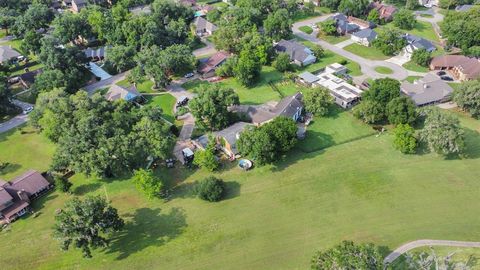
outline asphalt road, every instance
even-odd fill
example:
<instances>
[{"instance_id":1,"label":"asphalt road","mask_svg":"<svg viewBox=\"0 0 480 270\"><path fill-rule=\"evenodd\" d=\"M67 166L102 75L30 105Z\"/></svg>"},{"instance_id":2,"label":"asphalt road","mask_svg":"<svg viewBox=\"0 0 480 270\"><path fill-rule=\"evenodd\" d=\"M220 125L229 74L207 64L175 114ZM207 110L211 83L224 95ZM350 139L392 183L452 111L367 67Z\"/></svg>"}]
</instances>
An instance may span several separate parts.
<instances>
[{"instance_id":1,"label":"asphalt road","mask_svg":"<svg viewBox=\"0 0 480 270\"><path fill-rule=\"evenodd\" d=\"M419 247L430 246L444 246L459 247L476 248L480 248L480 242L455 241L445 240L437 240L421 239L423 240L418 240L407 243L403 245L396 249L386 257L385 256L384 263L386 264L390 264L403 254L411 250Z\"/></svg>"},{"instance_id":2,"label":"asphalt road","mask_svg":"<svg viewBox=\"0 0 480 270\"><path fill-rule=\"evenodd\" d=\"M21 125L27 122L28 120L28 115L22 113L3 123L0 123L0 133L2 133L8 131ZM28 103L17 100L13 100L13 104L14 104L19 107L23 110L27 108L31 107L34 105Z\"/></svg>"}]
</instances>

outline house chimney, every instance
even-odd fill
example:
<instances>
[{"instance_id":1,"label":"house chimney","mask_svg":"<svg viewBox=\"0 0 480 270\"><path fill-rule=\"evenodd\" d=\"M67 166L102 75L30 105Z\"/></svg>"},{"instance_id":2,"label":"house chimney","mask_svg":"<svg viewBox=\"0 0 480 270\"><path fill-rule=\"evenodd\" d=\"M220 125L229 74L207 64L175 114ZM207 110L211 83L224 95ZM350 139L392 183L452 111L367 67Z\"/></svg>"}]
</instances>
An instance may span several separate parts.
<instances>
[{"instance_id":1,"label":"house chimney","mask_svg":"<svg viewBox=\"0 0 480 270\"><path fill-rule=\"evenodd\" d=\"M30 202L29 198L27 194L23 188L22 190L17 192L17 194L21 201Z\"/></svg>"}]
</instances>

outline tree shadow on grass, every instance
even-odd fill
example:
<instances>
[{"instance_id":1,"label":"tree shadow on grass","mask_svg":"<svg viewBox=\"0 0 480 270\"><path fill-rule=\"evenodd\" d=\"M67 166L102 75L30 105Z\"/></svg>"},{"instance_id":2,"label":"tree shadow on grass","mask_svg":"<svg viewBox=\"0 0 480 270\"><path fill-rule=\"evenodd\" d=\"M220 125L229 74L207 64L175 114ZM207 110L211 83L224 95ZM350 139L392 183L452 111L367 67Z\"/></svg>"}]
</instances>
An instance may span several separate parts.
<instances>
[{"instance_id":1,"label":"tree shadow on grass","mask_svg":"<svg viewBox=\"0 0 480 270\"><path fill-rule=\"evenodd\" d=\"M465 152L465 158L470 159L475 159L480 158L480 134L478 131L467 128L464 128L465 134L465 143L466 147Z\"/></svg>"},{"instance_id":2,"label":"tree shadow on grass","mask_svg":"<svg viewBox=\"0 0 480 270\"><path fill-rule=\"evenodd\" d=\"M308 153L316 152L321 150L332 146L336 144L332 136L329 134L324 133L312 130L307 129L306 136L304 140L298 142L296 148L297 148L303 152Z\"/></svg>"},{"instance_id":3,"label":"tree shadow on grass","mask_svg":"<svg viewBox=\"0 0 480 270\"><path fill-rule=\"evenodd\" d=\"M240 194L240 190L241 186L238 182L234 181L227 181L229 182L225 182L225 194L223 199L221 200L227 200L232 199L239 196Z\"/></svg>"},{"instance_id":4,"label":"tree shadow on grass","mask_svg":"<svg viewBox=\"0 0 480 270\"><path fill-rule=\"evenodd\" d=\"M0 170L0 173L3 174L8 174L13 173L19 170L22 166L20 164L12 163L8 163L4 168ZM1 159L0 162L2 162ZM4 161L7 162L9 161Z\"/></svg>"},{"instance_id":5,"label":"tree shadow on grass","mask_svg":"<svg viewBox=\"0 0 480 270\"><path fill-rule=\"evenodd\" d=\"M46 202L56 199L59 195L52 190L48 192L48 193L41 197L33 201L32 206L33 210L36 211L42 210Z\"/></svg>"},{"instance_id":6,"label":"tree shadow on grass","mask_svg":"<svg viewBox=\"0 0 480 270\"><path fill-rule=\"evenodd\" d=\"M76 187L74 191L72 192L76 195L81 196L91 192L93 192L97 190L101 187L101 183L95 182L96 183L92 183L86 184Z\"/></svg>"},{"instance_id":7,"label":"tree shadow on grass","mask_svg":"<svg viewBox=\"0 0 480 270\"><path fill-rule=\"evenodd\" d=\"M152 209L146 208L136 209L135 214L126 217L132 219L127 222L123 231L114 236L109 247L107 249L107 253L118 253L117 260L121 260L126 258L135 253L140 252L144 249L153 246L160 246L165 244L180 235L187 225L185 211L181 208L172 208L169 213L162 214L160 208Z\"/></svg>"}]
</instances>

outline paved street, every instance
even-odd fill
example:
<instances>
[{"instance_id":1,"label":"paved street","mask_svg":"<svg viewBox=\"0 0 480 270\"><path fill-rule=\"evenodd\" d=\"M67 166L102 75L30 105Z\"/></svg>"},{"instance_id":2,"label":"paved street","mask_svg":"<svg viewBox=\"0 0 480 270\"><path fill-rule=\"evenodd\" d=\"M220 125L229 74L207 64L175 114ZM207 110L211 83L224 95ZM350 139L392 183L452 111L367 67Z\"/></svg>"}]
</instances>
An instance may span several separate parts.
<instances>
[{"instance_id":1,"label":"paved street","mask_svg":"<svg viewBox=\"0 0 480 270\"><path fill-rule=\"evenodd\" d=\"M311 24L320 22L328 19L331 15L322 16L299 22L298 22L293 25L293 33L297 36L304 39L317 44L335 53L353 61L358 63L361 67L361 70L365 77L369 77L375 79L388 77L393 78L399 80L403 80L409 76L419 76L426 75L423 73L413 72L407 70L401 66L390 62L369 60L340 48L341 45L337 46L316 38L315 35L310 35L303 32L298 29L302 26L311 26ZM375 67L379 66L384 66L390 68L393 72L393 74L389 74L387 75L379 73L375 71ZM349 44L346 41L345 44Z\"/></svg>"},{"instance_id":2,"label":"paved street","mask_svg":"<svg viewBox=\"0 0 480 270\"><path fill-rule=\"evenodd\" d=\"M455 241L445 240L433 240L426 239L422 240L418 240L407 243L403 245L396 249L386 257L385 256L384 263L386 264L390 264L403 254L411 250L419 247L430 246L440 246L461 247L476 248L480 248L480 242Z\"/></svg>"},{"instance_id":3,"label":"paved street","mask_svg":"<svg viewBox=\"0 0 480 270\"><path fill-rule=\"evenodd\" d=\"M26 115L22 113L3 123L0 123L0 133L2 133L10 130L27 122L28 120L28 115ZM13 104L14 104L24 110L28 108L33 106L34 105L28 103L17 100L13 100Z\"/></svg>"}]
</instances>

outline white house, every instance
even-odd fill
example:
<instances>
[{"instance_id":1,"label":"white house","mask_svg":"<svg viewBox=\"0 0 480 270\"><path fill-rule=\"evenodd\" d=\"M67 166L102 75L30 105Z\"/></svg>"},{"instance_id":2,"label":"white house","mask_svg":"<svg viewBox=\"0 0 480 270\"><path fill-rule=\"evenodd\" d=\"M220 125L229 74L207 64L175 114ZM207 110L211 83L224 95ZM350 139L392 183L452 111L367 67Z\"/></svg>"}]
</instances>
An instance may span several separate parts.
<instances>
[{"instance_id":1,"label":"white house","mask_svg":"<svg viewBox=\"0 0 480 270\"><path fill-rule=\"evenodd\" d=\"M352 40L361 45L369 47L372 43L377 37L377 33L373 30L368 28L360 31L356 32L351 35L351 40Z\"/></svg>"}]
</instances>

